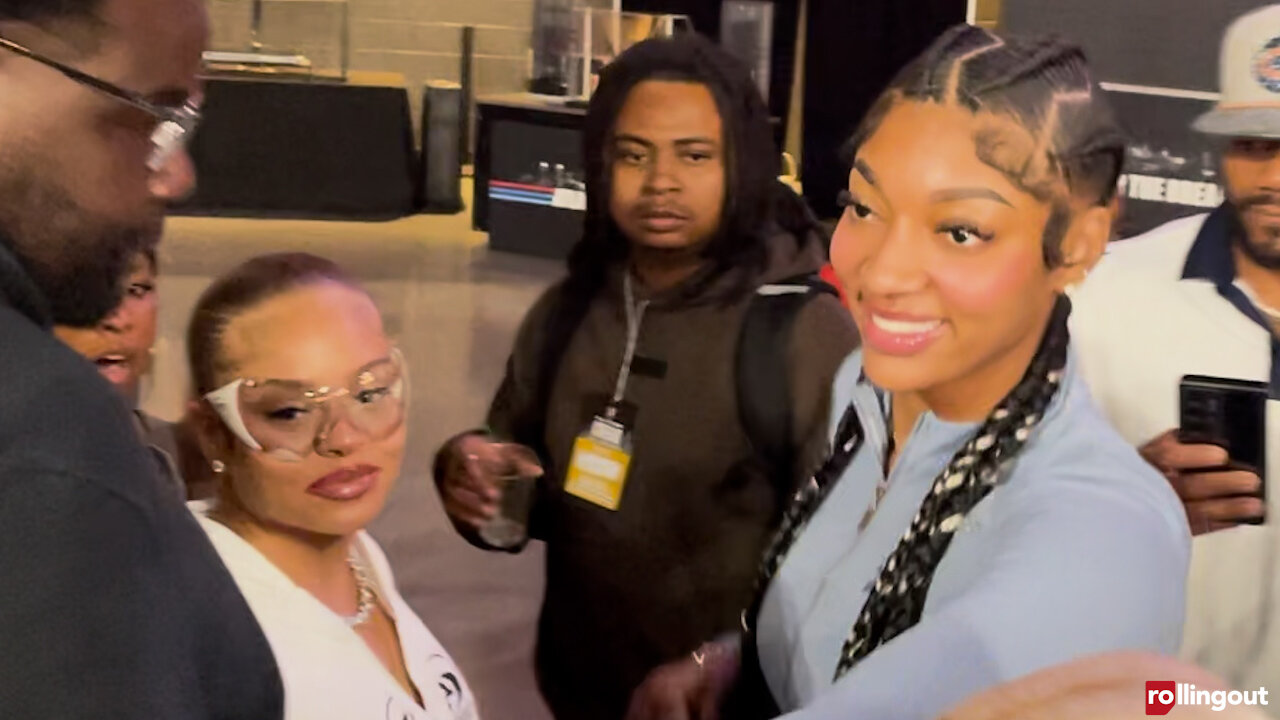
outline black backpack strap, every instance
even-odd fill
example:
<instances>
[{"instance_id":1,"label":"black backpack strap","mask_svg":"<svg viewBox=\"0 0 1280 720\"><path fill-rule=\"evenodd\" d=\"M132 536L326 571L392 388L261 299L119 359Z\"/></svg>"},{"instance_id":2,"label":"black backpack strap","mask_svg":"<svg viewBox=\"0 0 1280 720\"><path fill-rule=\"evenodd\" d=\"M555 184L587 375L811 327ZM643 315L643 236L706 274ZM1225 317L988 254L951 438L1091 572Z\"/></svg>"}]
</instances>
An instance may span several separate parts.
<instances>
[{"instance_id":1,"label":"black backpack strap","mask_svg":"<svg viewBox=\"0 0 1280 720\"><path fill-rule=\"evenodd\" d=\"M761 286L750 301L742 326L736 354L737 394L740 419L757 457L761 459L777 481L783 498L789 492L796 451L792 437L792 400L789 382L791 375L787 356L796 317L805 305L822 294L839 295L832 286L813 273Z\"/></svg>"}]
</instances>

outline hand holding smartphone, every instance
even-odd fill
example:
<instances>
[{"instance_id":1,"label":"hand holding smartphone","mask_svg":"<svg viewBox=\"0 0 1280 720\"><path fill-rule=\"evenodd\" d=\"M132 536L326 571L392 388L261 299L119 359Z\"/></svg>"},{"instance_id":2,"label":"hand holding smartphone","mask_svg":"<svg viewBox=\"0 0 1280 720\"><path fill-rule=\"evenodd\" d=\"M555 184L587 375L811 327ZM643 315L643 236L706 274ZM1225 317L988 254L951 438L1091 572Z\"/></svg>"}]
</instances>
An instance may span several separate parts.
<instances>
[{"instance_id":1,"label":"hand holding smartphone","mask_svg":"<svg viewBox=\"0 0 1280 720\"><path fill-rule=\"evenodd\" d=\"M1234 484L1238 487L1241 473L1251 473L1261 480L1255 493L1241 493L1240 497L1255 497L1265 502L1266 452L1266 405L1269 395L1268 384L1260 382L1188 374L1180 382L1180 424L1177 440L1184 445L1213 445L1226 451L1226 462L1216 467L1178 468L1185 474L1214 475L1225 483L1235 478ZM1260 517L1238 517L1234 522L1256 524L1265 523L1265 513ZM1190 509L1187 495L1179 490Z\"/></svg>"}]
</instances>

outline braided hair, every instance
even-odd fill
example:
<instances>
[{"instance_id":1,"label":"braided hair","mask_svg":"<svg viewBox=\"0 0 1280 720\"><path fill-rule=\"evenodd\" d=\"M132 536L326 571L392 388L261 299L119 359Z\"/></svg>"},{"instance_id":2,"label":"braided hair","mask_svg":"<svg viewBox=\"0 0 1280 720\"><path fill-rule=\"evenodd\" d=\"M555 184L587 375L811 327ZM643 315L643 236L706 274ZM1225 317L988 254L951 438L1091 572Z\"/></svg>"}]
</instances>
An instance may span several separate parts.
<instances>
[{"instance_id":1,"label":"braided hair","mask_svg":"<svg viewBox=\"0 0 1280 720\"><path fill-rule=\"evenodd\" d=\"M974 26L958 25L945 32L922 55L905 67L871 108L844 150L850 157L873 134L891 109L902 101L929 102L968 109L981 122L974 138L979 159L1001 172L1017 187L1051 206L1051 216L1045 228L1043 246L1046 265L1053 268L1062 264L1061 245L1069 221L1068 201L1074 196L1105 206L1115 195L1125 153L1125 137L1108 103L1092 78L1082 49L1055 36L1001 36Z\"/></svg>"},{"instance_id":2,"label":"braided hair","mask_svg":"<svg viewBox=\"0 0 1280 720\"><path fill-rule=\"evenodd\" d=\"M1043 236L1044 261L1049 268L1063 264L1061 244L1070 220L1068 201L1077 197L1102 206L1111 201L1124 157L1124 137L1092 79L1080 48L1053 37L1028 38L1002 37L971 25L954 26L902 71L869 112L848 147L854 152L876 129L893 106L903 101L930 102L968 109L979 122L974 140L980 159L1003 173L1015 184L1052 208ZM1009 464L1030 439L1060 387L1067 359L1069 299L1059 296L1038 347L1022 378L991 412L934 481L913 520L886 561L850 631L834 672L837 680L874 650L919 622L932 579L953 536L969 512L1003 480ZM832 454L811 481L798 492L764 558L755 605L746 617L757 616L764 591L802 530L859 449L865 436L852 405L839 423Z\"/></svg>"}]
</instances>

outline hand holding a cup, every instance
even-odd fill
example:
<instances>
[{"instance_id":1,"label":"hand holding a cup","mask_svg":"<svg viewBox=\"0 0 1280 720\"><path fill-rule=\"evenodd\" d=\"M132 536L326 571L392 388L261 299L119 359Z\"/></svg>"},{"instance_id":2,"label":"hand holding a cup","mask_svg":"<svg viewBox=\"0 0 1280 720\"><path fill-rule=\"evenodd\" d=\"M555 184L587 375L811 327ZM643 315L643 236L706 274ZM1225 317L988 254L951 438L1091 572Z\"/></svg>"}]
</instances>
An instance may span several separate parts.
<instances>
[{"instance_id":1,"label":"hand holding a cup","mask_svg":"<svg viewBox=\"0 0 1280 720\"><path fill-rule=\"evenodd\" d=\"M514 545L523 539L533 495L534 483L544 473L534 451L521 445L499 441L484 435L464 435L453 441L448 448L440 489L445 511L454 522L475 531L487 542L499 547Z\"/></svg>"}]
</instances>

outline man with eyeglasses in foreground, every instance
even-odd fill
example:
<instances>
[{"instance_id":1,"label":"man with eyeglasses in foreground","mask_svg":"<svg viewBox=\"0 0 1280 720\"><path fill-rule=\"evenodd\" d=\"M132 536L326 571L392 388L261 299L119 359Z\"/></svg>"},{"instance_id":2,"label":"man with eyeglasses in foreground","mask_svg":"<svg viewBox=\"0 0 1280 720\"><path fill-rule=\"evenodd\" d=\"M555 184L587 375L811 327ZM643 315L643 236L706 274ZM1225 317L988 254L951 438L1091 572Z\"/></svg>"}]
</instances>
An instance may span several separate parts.
<instances>
[{"instance_id":1,"label":"man with eyeglasses in foreground","mask_svg":"<svg viewBox=\"0 0 1280 720\"><path fill-rule=\"evenodd\" d=\"M52 324L93 325L118 303L129 261L139 252L156 247L166 204L190 191L195 177L183 144L198 118L199 69L208 29L202 0L0 0L0 534L0 716L8 718L271 719L282 715L281 681L270 648L233 581L187 509L159 481L122 402L92 366L50 335Z\"/></svg>"}]
</instances>

